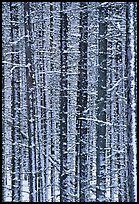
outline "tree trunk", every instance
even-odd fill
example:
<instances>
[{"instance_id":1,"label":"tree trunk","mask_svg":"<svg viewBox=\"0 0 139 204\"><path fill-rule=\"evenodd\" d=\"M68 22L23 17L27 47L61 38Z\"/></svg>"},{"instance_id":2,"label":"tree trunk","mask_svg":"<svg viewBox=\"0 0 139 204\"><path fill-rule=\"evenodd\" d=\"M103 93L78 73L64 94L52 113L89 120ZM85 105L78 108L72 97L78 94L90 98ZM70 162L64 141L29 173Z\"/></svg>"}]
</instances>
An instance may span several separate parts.
<instances>
[{"instance_id":1,"label":"tree trunk","mask_svg":"<svg viewBox=\"0 0 139 204\"><path fill-rule=\"evenodd\" d=\"M35 140L35 121L34 117L35 113L35 108L34 103L35 105L34 94L34 69L32 61L32 57L31 40L32 40L31 31L30 11L30 4L31 3L27 2L25 3L24 4L24 11L25 25L24 23L25 29L25 42L26 62L26 70L27 90L27 103L28 123L28 129L29 145L29 168L30 172L29 183L29 187L30 191L29 200L31 202L36 202L37 200L37 189L36 170L36 159Z\"/></svg>"},{"instance_id":2,"label":"tree trunk","mask_svg":"<svg viewBox=\"0 0 139 204\"><path fill-rule=\"evenodd\" d=\"M19 64L19 54L16 54L17 51L18 53L19 48L17 43L16 42L18 38L19 34L18 19L19 18L18 13L18 3L12 3L10 4L11 18L11 23L12 21L11 28L11 37L13 44L12 48L12 52L13 52L11 61L13 65L12 78L12 117L13 121L12 130L12 201L15 202L20 202L21 200L21 185L20 181L21 177L20 178L21 158L21 144L20 125L20 69L18 68ZM14 63L15 64L17 65L14 66Z\"/></svg>"},{"instance_id":3,"label":"tree trunk","mask_svg":"<svg viewBox=\"0 0 139 204\"><path fill-rule=\"evenodd\" d=\"M135 15L134 17L135 11L135 3L131 2L128 2L127 5L127 60L128 80L128 175L129 195L129 202L137 202L137 163L136 165L137 157L137 152L136 133L136 92L135 85L136 87L135 78L136 69L135 52Z\"/></svg>"},{"instance_id":4,"label":"tree trunk","mask_svg":"<svg viewBox=\"0 0 139 204\"><path fill-rule=\"evenodd\" d=\"M99 54L98 58L99 62L98 73L98 88L97 107L97 119L98 119L96 127L97 135L96 145L97 147L96 169L97 188L96 191L96 200L100 202L104 202L105 200L106 186L106 160L105 156L106 140L106 123L105 125L106 119L106 82L107 54L107 41L105 37L107 30L107 24L105 21L105 12L106 12L105 8L101 7L99 9Z\"/></svg>"},{"instance_id":5,"label":"tree trunk","mask_svg":"<svg viewBox=\"0 0 139 204\"><path fill-rule=\"evenodd\" d=\"M10 154L11 156L11 148L12 144L11 137L11 125L8 123L12 124L11 119L11 92L12 94L11 87L11 63L11 52L13 48L11 47L10 42L11 40L12 42L11 35L11 25L10 20L11 22L10 7L10 2L2 2L2 52L2 58L3 62L2 67L2 200L4 203L7 199L8 195L8 191L7 184L9 181L9 176L11 173L11 159ZM10 175L10 179L11 181L11 177Z\"/></svg>"},{"instance_id":6,"label":"tree trunk","mask_svg":"<svg viewBox=\"0 0 139 204\"><path fill-rule=\"evenodd\" d=\"M66 5L65 1L63 4L61 1L60 5L60 9L61 15L60 14L61 21L60 36L60 41L61 43L60 48L61 54L60 52L61 60L61 67L60 84L61 88L60 93L60 202L67 202L67 196L68 198L67 189L67 145L67 22L67 15L65 11L64 10L66 9Z\"/></svg>"},{"instance_id":7,"label":"tree trunk","mask_svg":"<svg viewBox=\"0 0 139 204\"><path fill-rule=\"evenodd\" d=\"M87 123L87 119L86 121L87 115L87 39L88 35L87 26L88 21L87 4L87 3L82 2L84 3L80 3L80 9L82 9L82 11L80 11L80 31L79 29L80 34L79 49L80 55L78 71L79 73L78 77L77 92L77 115L78 113L77 122L77 139L76 149L77 153L76 160L76 175L77 179L79 176L79 183L76 180L76 187L77 189L79 184L79 202L85 202L86 198L86 193L87 173Z\"/></svg>"}]
</instances>

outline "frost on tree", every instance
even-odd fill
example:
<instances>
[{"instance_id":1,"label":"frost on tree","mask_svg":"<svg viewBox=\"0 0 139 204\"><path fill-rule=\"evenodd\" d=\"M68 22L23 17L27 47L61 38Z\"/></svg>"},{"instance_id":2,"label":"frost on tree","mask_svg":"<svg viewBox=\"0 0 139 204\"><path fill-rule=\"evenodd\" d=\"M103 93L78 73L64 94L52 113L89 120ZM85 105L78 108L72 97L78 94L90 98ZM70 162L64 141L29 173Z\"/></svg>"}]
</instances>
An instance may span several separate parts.
<instances>
[{"instance_id":1,"label":"frost on tree","mask_svg":"<svg viewBox=\"0 0 139 204\"><path fill-rule=\"evenodd\" d=\"M130 3L130 1L127 5L127 61L128 81L128 175L129 195L129 201L132 202L136 202L137 200L137 163L136 165L137 159L137 152L136 133L136 87L135 76L136 70L135 51L135 3Z\"/></svg>"},{"instance_id":2,"label":"frost on tree","mask_svg":"<svg viewBox=\"0 0 139 204\"><path fill-rule=\"evenodd\" d=\"M137 4L132 2L127 3L123 2L2 2L2 61L3 65L2 76L2 155L2 201L7 202L23 202L75 202L124 202L137 201L137 159L136 154L137 150L136 133L136 110L137 92L136 87L137 81L136 77L137 49L136 45L137 37Z\"/></svg>"},{"instance_id":3,"label":"frost on tree","mask_svg":"<svg viewBox=\"0 0 139 204\"><path fill-rule=\"evenodd\" d=\"M36 189L37 185L36 176L36 159L35 140L35 125L34 112L35 114L34 105L34 77L33 79L34 73L32 59L31 37L31 31L30 12L30 3L26 2L28 3L24 3L24 14L25 24L24 22L25 30L25 35L27 36L25 39L25 43L26 61L26 71L27 89L27 103L28 121L28 125L29 149L29 165L30 175L29 179L30 183L29 185L30 189L30 199L29 197L30 202L35 202L37 199L37 193Z\"/></svg>"},{"instance_id":4,"label":"frost on tree","mask_svg":"<svg viewBox=\"0 0 139 204\"><path fill-rule=\"evenodd\" d=\"M11 23L12 21L11 30L11 38L13 43L12 48L12 53L13 51L11 62L13 63L11 64L16 64L12 72L12 118L13 122L12 129L12 190L12 201L15 202L20 202L21 200L21 192L20 190L21 186L20 182L21 176L20 172L21 164L21 149L20 142L21 144L20 123L20 83L19 78L20 80L20 74L18 66L19 62L19 57L18 52L19 48L17 43L16 45L16 42L18 38L19 27L17 23L15 22L18 22L18 3L12 3L10 4L11 18Z\"/></svg>"},{"instance_id":5,"label":"frost on tree","mask_svg":"<svg viewBox=\"0 0 139 204\"><path fill-rule=\"evenodd\" d=\"M83 2L81 3L80 4L80 23L79 32L80 36L79 41L79 50L80 54L79 58L78 73L77 94L77 116L78 114L77 121L77 143L78 141L77 149L78 153L77 158L78 163L76 163L76 168L78 168L78 172L77 177L79 176L79 202L85 202L86 200L86 189L85 187L87 183L87 122L86 118L87 116L85 112L87 109L87 58L87 50L88 42L87 44L88 32L87 28L88 22L88 14L87 9L88 3Z\"/></svg>"},{"instance_id":6,"label":"frost on tree","mask_svg":"<svg viewBox=\"0 0 139 204\"><path fill-rule=\"evenodd\" d=\"M98 64L99 62L98 71L98 84L97 103L97 117L98 121L96 127L97 136L96 143L97 148L96 157L96 184L96 200L100 202L101 202L105 201L106 185L106 160L105 156L106 156L105 152L106 146L106 123L105 125L106 119L106 79L107 53L107 41L105 35L106 37L107 31L107 24L105 21L106 9L105 7L101 7L101 3L100 5L99 12L99 33L98 52ZM103 122L98 122L101 121Z\"/></svg>"},{"instance_id":7,"label":"frost on tree","mask_svg":"<svg viewBox=\"0 0 139 204\"><path fill-rule=\"evenodd\" d=\"M60 122L60 202L67 202L68 197L67 192L67 177L68 173L67 166L67 27L68 23L66 9L67 7L65 2L61 2L60 5L60 10L61 14L60 15L61 19L60 36L60 58L61 64L60 63L61 68L60 79Z\"/></svg>"}]
</instances>

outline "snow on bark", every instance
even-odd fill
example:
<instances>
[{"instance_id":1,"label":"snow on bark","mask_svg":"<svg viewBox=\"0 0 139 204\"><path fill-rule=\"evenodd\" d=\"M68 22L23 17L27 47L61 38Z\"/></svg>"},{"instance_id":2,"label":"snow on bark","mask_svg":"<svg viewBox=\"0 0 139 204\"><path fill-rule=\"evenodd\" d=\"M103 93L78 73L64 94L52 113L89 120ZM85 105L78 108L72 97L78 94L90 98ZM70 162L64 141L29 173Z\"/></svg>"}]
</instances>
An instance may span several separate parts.
<instances>
[{"instance_id":1,"label":"snow on bark","mask_svg":"<svg viewBox=\"0 0 139 204\"><path fill-rule=\"evenodd\" d=\"M79 30L78 29L78 24L79 22L78 17L79 15L77 11L76 13L72 10L73 9L69 10L71 8L79 8L79 4L74 2L70 5L68 5L68 10L70 11L66 14L68 14L69 23L68 40L67 46L69 47L67 49L69 54L68 54L67 58L68 62L68 70L67 74L68 82L68 88L67 115L67 149L68 157L67 159L69 172L68 179L68 186L67 188L69 200L73 202L75 201L75 197L73 195L75 191L75 188L74 184L75 180L75 147L76 121L76 107L77 87L77 77L78 57L79 57L78 53L77 53L73 51L78 51L78 36L73 34L78 34Z\"/></svg>"},{"instance_id":2,"label":"snow on bark","mask_svg":"<svg viewBox=\"0 0 139 204\"><path fill-rule=\"evenodd\" d=\"M67 183L68 170L67 157L67 99L68 101L67 94L67 53L68 52L64 53L65 49L67 52L67 41L68 25L67 12L65 11L67 8L67 4L69 4L65 2L61 2L60 5L60 10L61 14L60 15L61 19L60 36L60 52L61 50L60 57L60 65L61 69L60 78L60 121L60 202L68 202Z\"/></svg>"},{"instance_id":3,"label":"snow on bark","mask_svg":"<svg viewBox=\"0 0 139 204\"><path fill-rule=\"evenodd\" d=\"M10 53L12 52L11 47L9 43L11 40L10 32L11 34L10 20L10 12L8 12L10 8L10 2L3 2L2 5L2 20L3 18L2 25L2 53L3 53L2 57L2 61L6 62L8 63L3 63L2 70L2 202L7 202L8 192L7 184L8 180L8 174L11 170L11 160L9 156L7 155L11 155L11 145L12 147L11 140L11 127L8 123L8 122L11 118L11 77L10 73L11 67L11 55ZM9 53L9 54L6 53L10 52Z\"/></svg>"},{"instance_id":4,"label":"snow on bark","mask_svg":"<svg viewBox=\"0 0 139 204\"><path fill-rule=\"evenodd\" d=\"M31 7L29 2L24 2L24 16L25 22L24 27L25 31L25 35L29 34L29 39L25 38L25 47L26 61L26 65L30 65L28 70L28 67L26 67L26 71L27 89L27 104L28 120L28 124L29 148L29 160L30 175L29 179L30 185L29 183L30 191L30 201L33 202L37 201L37 192L36 188L37 188L36 169L36 160L35 137L35 120L34 116L35 112L35 108L34 87L34 69L32 61L32 49L31 45L32 31L30 15Z\"/></svg>"},{"instance_id":5,"label":"snow on bark","mask_svg":"<svg viewBox=\"0 0 139 204\"><path fill-rule=\"evenodd\" d=\"M3 2L2 7L3 18L2 23L3 77L3 99L3 150L2 154L3 162L2 170L3 180L2 192L4 201L17 201L21 196L21 201L44 202L67 201L72 202L87 201L137 201L137 172L136 167L137 163L136 118L136 72L135 68L136 64L136 13L135 3L101 2L39 2ZM26 171L27 181L23 180L24 170ZM14 172L11 179L11 168ZM10 3L14 9L10 10ZM10 154L13 146L12 158ZM14 116L11 117L11 110ZM14 17L10 20L10 15Z\"/></svg>"},{"instance_id":6,"label":"snow on bark","mask_svg":"<svg viewBox=\"0 0 139 204\"><path fill-rule=\"evenodd\" d=\"M129 2L127 6L127 59L128 79L129 98L128 105L128 148L129 170L129 181L128 179L129 185L129 201L132 202L136 202L137 200L137 153L136 124L136 93L135 74L136 65L135 58L135 27L134 23L135 21L134 17L135 9L135 3L133 2Z\"/></svg>"},{"instance_id":7,"label":"snow on bark","mask_svg":"<svg viewBox=\"0 0 139 204\"><path fill-rule=\"evenodd\" d=\"M97 119L106 122L106 111L105 113L106 105L106 69L105 69L107 65L107 41L105 37L105 36L107 32L107 25L105 21L102 20L105 18L105 8L102 8L100 3L99 14L99 37L101 37L98 42L98 61L99 65L97 75L98 73L98 87L97 104L98 108L97 109ZM99 201L105 201L106 185L106 148L106 125L102 123L99 123L96 125L97 137L96 141L97 149L96 155L97 153L96 162L96 189L96 200Z\"/></svg>"},{"instance_id":8,"label":"snow on bark","mask_svg":"<svg viewBox=\"0 0 139 204\"><path fill-rule=\"evenodd\" d=\"M46 40L44 40L43 49L47 52L44 52L44 59L43 63L44 67L44 71L45 87L44 85L45 96L44 101L45 99L45 105L46 111L45 109L46 125L46 132L44 140L45 151L45 201L49 201L50 197L50 189L49 187L50 183L49 179L50 175L49 168L50 168L49 157L49 153L50 137L51 133L50 124L50 98L49 81L49 76L48 72L50 71L50 58L48 50L49 52L50 43L49 34L50 26L49 21L45 21L44 24L44 26L48 28L44 30L44 36L48 36L43 38ZM44 4L43 8L46 12L43 13L43 15L44 19L50 16L50 4Z\"/></svg>"},{"instance_id":9,"label":"snow on bark","mask_svg":"<svg viewBox=\"0 0 139 204\"><path fill-rule=\"evenodd\" d=\"M20 73L19 67L18 69L14 69L12 76L12 108L11 110L13 119L12 132L12 201L19 202L21 201L21 181L20 183L21 176L20 172L21 168L21 150L20 146L21 142L20 131L20 85L19 81ZM11 19L11 20L16 21L20 20L19 19L19 10L18 3L10 3ZM12 22L11 25L11 36L12 40L16 40L18 37L19 30L19 26ZM12 51L15 52L12 56L11 62L14 63L14 62L18 64L19 62L19 56L17 53L19 46L14 44L13 46L12 44Z\"/></svg>"}]
</instances>

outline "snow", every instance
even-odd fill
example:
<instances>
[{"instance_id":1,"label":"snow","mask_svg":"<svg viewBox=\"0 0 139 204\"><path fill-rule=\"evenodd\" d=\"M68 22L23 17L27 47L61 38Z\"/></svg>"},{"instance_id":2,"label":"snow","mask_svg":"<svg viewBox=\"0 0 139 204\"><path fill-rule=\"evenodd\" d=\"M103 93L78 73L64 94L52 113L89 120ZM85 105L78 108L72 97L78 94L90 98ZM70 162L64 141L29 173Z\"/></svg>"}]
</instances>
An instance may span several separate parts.
<instances>
[{"instance_id":1,"label":"snow","mask_svg":"<svg viewBox=\"0 0 139 204\"><path fill-rule=\"evenodd\" d=\"M134 186L135 196L135 200L137 203L137 149L136 132L136 110L135 93L135 72L134 68L135 64L135 43L134 28L133 15L134 15L133 11L134 13L133 7L134 9L134 3L131 3L130 6L131 11L130 22L130 35L129 33L130 48L128 49L132 49L130 51L131 57L129 62L130 64L130 75L131 83L130 81L131 93L131 112L131 116L132 122L131 127L132 141L130 145L132 145L133 149L133 164L134 182L135 188Z\"/></svg>"},{"instance_id":2,"label":"snow","mask_svg":"<svg viewBox=\"0 0 139 204\"><path fill-rule=\"evenodd\" d=\"M118 86L122 79L119 79L113 86L113 87L107 90L108 92L113 91L116 86Z\"/></svg>"},{"instance_id":3,"label":"snow","mask_svg":"<svg viewBox=\"0 0 139 204\"><path fill-rule=\"evenodd\" d=\"M20 165L25 165L32 164L32 173L27 169L26 174L28 178L25 181L25 172L21 172L21 194L22 202L29 202L29 174L33 174L34 201L38 199L39 178L42 178L43 192L43 201L52 202L52 193L56 202L60 202L60 192L59 179L60 173L60 150L59 117L60 113L59 109L60 103L60 75L61 71L60 58L60 25L61 21L59 9L60 9L60 3L51 3L54 10L50 11L50 2L39 4L31 3L33 11L31 9L31 26L33 39L31 43L32 51L33 49L31 63L25 64L25 40L30 47L30 35L20 35L20 33L25 33L23 24L28 22L24 22L24 2L14 4L19 7L19 36L15 36L15 42L10 36L11 28L8 23L16 23L10 20L10 4L5 3L4 14L9 12L9 17L4 16L4 52L4 58L3 62L4 72L4 109L4 137L5 159L4 168L6 176L5 186L6 202L12 202L12 178L11 174L12 166L12 144L17 147L15 157L19 157L19 147L23 148L30 149L32 154L31 161L26 162L27 156L22 152L23 157ZM125 104L123 109L127 108L127 89L121 90L121 86L126 86L127 79L124 73L120 78L121 64L117 65L113 59L115 59L116 48L114 46L117 39L121 40L119 36L119 30L121 35L126 35L125 30L122 32L122 26L126 26L126 13L124 3L118 1L116 9L108 10L109 16L104 19L107 23L109 31L107 34L107 40L113 41L111 46L106 50L109 52L107 66L102 70L108 70L107 73L111 75L110 80L106 80L109 88L105 87L107 94L106 100L107 110L103 108L109 120L104 121L96 117L97 108L98 84L97 80L99 64L98 65L99 47L98 42L100 37L98 33L99 26L98 15L100 6L107 9L110 4L113 8L117 3L102 2L88 3L88 30L87 71L88 82L87 93L87 107L77 106L78 102L78 92L79 64L81 55L80 38L81 37L80 28L85 28L80 23L80 17L81 13L80 2L68 2L67 7L64 11L67 15L68 20L67 33L67 49L62 51L67 57L67 70L66 74L67 86L62 89L67 91L67 110L63 113L67 116L63 119L63 124L67 123L67 132L62 135L67 137L67 143L63 143L68 149L64 152L67 156L67 188L68 200L75 201L75 196L79 197L80 191L79 185L80 179L80 155L87 153L87 180L81 181L87 183L86 190L86 201L96 201L96 188L106 191L105 195L100 195L98 202L113 201L118 202L118 198L119 190L122 194L123 187L119 187L119 178L123 169L127 174L127 158L126 151L127 141L123 144L119 143L118 139L127 139L127 123L126 118L128 114L125 110L120 112L120 108L119 104ZM12 95L12 85L10 77L15 72L11 72L15 69L20 69L20 77L19 82L24 84L22 88L20 98L25 97L18 111L22 111L22 105L24 108L22 120L27 117L25 108L27 107L26 98L26 76L22 77L22 68L25 70L24 75L28 69L30 76L35 81L31 90L30 88L31 93L35 94L35 113L34 117L31 109L32 116L30 120L26 119L26 123L31 122L31 131L33 135L30 146L28 143L27 125L21 121L21 136L23 144L12 143L11 128L13 124L7 119L11 113ZM132 139L130 145L133 149L133 167L135 198L137 202L137 154L136 123L135 74L135 49L134 22L132 17L130 20L130 44L131 51L129 72L130 74L131 102L130 106L131 112L131 127ZM96 187L96 165L97 150L96 141L97 139L96 128L97 124L106 126L106 132L107 140L105 148L99 148L100 152L100 163L99 176L106 176L106 182L101 179L100 185ZM87 127L87 135L86 140L79 139L77 143L77 121L82 124L81 133L84 123ZM76 148L78 148L78 182L77 195L75 195L75 191L76 159L77 155ZM53 31L50 37L50 12L52 12L53 20ZM10 56L19 56L19 64L11 62ZM125 164L120 164L120 168L118 169L117 153L120 153L121 163L124 159ZM78 117L77 108L81 108L83 117ZM40 164L40 174L38 178L35 166L35 161L37 164L37 171ZM124 124L119 124L120 116L125 119ZM122 58L123 68L126 73L125 59ZM39 37L39 29L43 32L45 37ZM20 51L13 52L11 47L17 47ZM42 114L46 114L46 120L44 124L42 122L43 118ZM119 5L125 16L124 16L117 10ZM101 97L99 102L103 103L106 97ZM16 177L17 183L19 173L16 168ZM104 136L102 132L99 136L100 141ZM131 12L133 16L133 3L131 3ZM53 41L51 46L53 52L50 51L50 40ZM126 40L123 40L123 44L126 48ZM37 180L37 192L34 184ZM34 77L30 75L35 69ZM51 181L52 171L54 172L54 176ZM86 148L82 148L80 144L83 144ZM121 159L121 154L126 157ZM112 31L114 34L114 40L112 37ZM33 124L35 123L35 134ZM32 94L29 99L32 101ZM51 190L52 184L54 193ZM121 181L125 180L125 175ZM33 70L30 69L33 64ZM117 69L120 70L117 75ZM51 154L53 148L54 154ZM41 9L45 10L44 14ZM85 36L83 32L82 38ZM41 126L45 126L44 130ZM53 141L53 146L50 145ZM106 163L103 162L106 158ZM45 172L47 176L45 179ZM32 139L35 138L36 142ZM81 154L79 150L82 150ZM106 149L106 155L104 154Z\"/></svg>"}]
</instances>

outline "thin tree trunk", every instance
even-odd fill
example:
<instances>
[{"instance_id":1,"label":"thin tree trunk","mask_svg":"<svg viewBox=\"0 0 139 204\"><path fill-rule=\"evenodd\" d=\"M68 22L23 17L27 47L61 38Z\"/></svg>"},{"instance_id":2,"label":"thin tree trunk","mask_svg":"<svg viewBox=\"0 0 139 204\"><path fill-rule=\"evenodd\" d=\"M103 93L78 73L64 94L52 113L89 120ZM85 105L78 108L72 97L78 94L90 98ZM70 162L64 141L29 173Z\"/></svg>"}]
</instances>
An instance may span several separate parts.
<instances>
[{"instance_id":1,"label":"thin tree trunk","mask_svg":"<svg viewBox=\"0 0 139 204\"><path fill-rule=\"evenodd\" d=\"M55 89L56 89L55 85L55 81L54 74L55 76L54 67L54 37L53 39L54 31L54 23L53 14L54 10L53 6L53 2L51 2L50 5L50 71L52 72L51 76L50 85L51 89L50 87L51 100L50 103L51 107L50 112L51 110L51 157L55 159L55 126L55 108ZM55 165L52 161L51 166L51 199L53 203L55 199Z\"/></svg>"},{"instance_id":2,"label":"thin tree trunk","mask_svg":"<svg viewBox=\"0 0 139 204\"><path fill-rule=\"evenodd\" d=\"M61 15L60 14L61 20L60 36L61 35L60 41L61 43L60 48L61 54L60 52L61 58L61 76L60 74L61 79L60 84L61 88L60 93L60 202L66 202L67 200L68 195L67 192L67 159L67 22L67 15L65 11L64 10L66 9L66 5L65 1L63 4L61 1L60 5L60 9Z\"/></svg>"},{"instance_id":3,"label":"thin tree trunk","mask_svg":"<svg viewBox=\"0 0 139 204\"><path fill-rule=\"evenodd\" d=\"M106 119L106 79L107 53L107 41L105 37L107 30L107 24L105 21L105 14L106 10L102 7L100 7L99 10L99 54L98 58L99 62L98 73L98 88L97 107L97 117L98 121L96 127L97 135L97 139L96 143L97 149L96 168L97 189L96 190L96 200L100 202L104 202L105 200L106 186L106 157L105 159L106 153L105 151L106 147L106 123L105 125Z\"/></svg>"},{"instance_id":4,"label":"thin tree trunk","mask_svg":"<svg viewBox=\"0 0 139 204\"><path fill-rule=\"evenodd\" d=\"M11 26L10 19L11 21L10 8L10 2L2 2L2 52L2 59L4 62L2 65L2 201L4 202L6 201L8 196L8 192L7 183L9 179L9 175L11 174L11 157L10 159L12 142L11 139L11 126L9 122L11 123L11 77L11 50L12 50L11 46L9 42L12 41L11 36Z\"/></svg>"},{"instance_id":5,"label":"thin tree trunk","mask_svg":"<svg viewBox=\"0 0 139 204\"><path fill-rule=\"evenodd\" d=\"M113 58L112 59L111 76L111 83L113 90L111 92L111 109L110 107L111 112L110 114L112 126L111 125L110 142L110 155L111 153L110 162L110 198L113 202L114 201L115 195L115 185L116 187L115 170L116 166L115 163L116 159L115 158L115 144L116 138L115 133L115 129L114 125L116 121L115 122L115 118L116 110L115 112L116 107L115 103L116 97L116 90L117 89L113 88L116 80L115 77L115 66L116 68L115 55L116 48L115 41L116 41L113 32L112 35L112 53L111 53Z\"/></svg>"},{"instance_id":6,"label":"thin tree trunk","mask_svg":"<svg viewBox=\"0 0 139 204\"><path fill-rule=\"evenodd\" d=\"M26 70L27 90L27 103L28 121L28 125L29 149L29 168L30 172L29 183L29 192L30 190L29 201L32 202L36 202L37 200L37 189L36 170L36 159L35 140L35 121L34 117L35 113L34 104L35 104L34 95L34 79L33 77L34 73L34 69L32 61L32 57L31 40L31 30L30 11L30 4L31 3L27 2L23 4L25 5L24 6L25 30L25 36L26 34L25 42L26 62Z\"/></svg>"},{"instance_id":7,"label":"thin tree trunk","mask_svg":"<svg viewBox=\"0 0 139 204\"><path fill-rule=\"evenodd\" d=\"M77 122L77 139L76 149L77 153L76 160L76 180L79 176L79 184L77 179L76 181L76 186L77 190L79 187L79 201L81 202L85 202L86 198L86 193L87 173L87 123L87 119L86 121L87 113L87 39L88 35L87 26L88 21L87 4L87 3L82 2L84 3L80 3L80 9L82 9L82 11L80 11L80 33L79 50L80 54L79 65L78 69L79 69L78 81L77 88L78 88L77 95L77 115L78 113Z\"/></svg>"},{"instance_id":8,"label":"thin tree trunk","mask_svg":"<svg viewBox=\"0 0 139 204\"><path fill-rule=\"evenodd\" d=\"M79 34L79 27L78 29L79 23L79 18L80 12L79 14L78 10L80 7L80 2L76 3L77 2L70 2L68 5L67 10L71 10L68 13L68 25L69 23L68 30L68 60L68 76L67 74L68 80L68 99L67 104L68 102L67 115L67 143L68 153L67 157L68 161L67 160L68 166L68 171L69 171L67 183L68 183L68 194L69 192L68 198L70 202L74 202L75 200L75 183L74 185L75 179L75 159L76 151L75 153L76 141L76 111L77 89L78 69L78 64L80 55L79 54L79 42L78 38ZM76 9L77 13L74 13L74 9ZM75 23L73 25L72 21L73 22Z\"/></svg>"},{"instance_id":9,"label":"thin tree trunk","mask_svg":"<svg viewBox=\"0 0 139 204\"><path fill-rule=\"evenodd\" d=\"M135 3L133 2L128 2L127 5L127 60L128 80L128 175L129 195L129 202L137 202L137 163L136 165L137 158L136 156L137 152L136 133L136 92L135 85L136 87L135 78L136 69L135 52L135 26L134 28L135 18L134 16L135 12Z\"/></svg>"},{"instance_id":10,"label":"thin tree trunk","mask_svg":"<svg viewBox=\"0 0 139 204\"><path fill-rule=\"evenodd\" d=\"M21 187L20 178L21 180L20 173L21 152L21 148L20 121L20 70L17 65L14 68L13 66L12 77L12 116L13 120L12 133L12 201L15 202L20 202L21 200ZM12 53L12 58L11 60L12 64L19 64L19 55L14 53L18 52L19 47L18 46L16 43L17 38L18 39L19 34L18 17L19 19L18 8L18 3L12 3L10 4L11 18L11 23L12 21L11 28L11 37L13 44L12 49L13 55Z\"/></svg>"}]
</instances>

